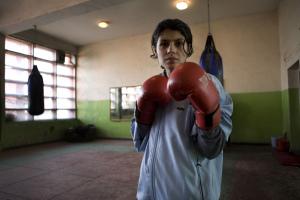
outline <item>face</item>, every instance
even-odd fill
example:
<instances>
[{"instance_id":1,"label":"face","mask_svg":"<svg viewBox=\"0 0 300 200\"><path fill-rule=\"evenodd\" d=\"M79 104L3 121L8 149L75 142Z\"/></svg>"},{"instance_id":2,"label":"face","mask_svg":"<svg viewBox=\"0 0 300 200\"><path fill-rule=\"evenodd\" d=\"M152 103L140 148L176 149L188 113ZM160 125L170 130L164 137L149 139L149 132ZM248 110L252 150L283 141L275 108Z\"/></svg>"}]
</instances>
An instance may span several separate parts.
<instances>
[{"instance_id":1,"label":"face","mask_svg":"<svg viewBox=\"0 0 300 200\"><path fill-rule=\"evenodd\" d=\"M178 31L167 29L162 32L161 33L158 39L156 47L156 51L159 63L162 66L166 69L168 75L172 72L177 65L186 61L187 57L187 56L184 50L185 40L184 36Z\"/></svg>"}]
</instances>

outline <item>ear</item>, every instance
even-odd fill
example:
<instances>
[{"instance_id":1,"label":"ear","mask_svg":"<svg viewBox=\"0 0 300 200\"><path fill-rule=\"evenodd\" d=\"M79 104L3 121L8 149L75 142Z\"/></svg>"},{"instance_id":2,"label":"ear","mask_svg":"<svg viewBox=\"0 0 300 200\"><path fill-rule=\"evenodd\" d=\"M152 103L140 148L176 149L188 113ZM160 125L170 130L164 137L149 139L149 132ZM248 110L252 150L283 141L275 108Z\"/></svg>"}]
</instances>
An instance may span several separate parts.
<instances>
[{"instance_id":1,"label":"ear","mask_svg":"<svg viewBox=\"0 0 300 200\"><path fill-rule=\"evenodd\" d=\"M157 54L155 46L150 47L152 48L153 55L151 57L156 59L157 58Z\"/></svg>"}]
</instances>

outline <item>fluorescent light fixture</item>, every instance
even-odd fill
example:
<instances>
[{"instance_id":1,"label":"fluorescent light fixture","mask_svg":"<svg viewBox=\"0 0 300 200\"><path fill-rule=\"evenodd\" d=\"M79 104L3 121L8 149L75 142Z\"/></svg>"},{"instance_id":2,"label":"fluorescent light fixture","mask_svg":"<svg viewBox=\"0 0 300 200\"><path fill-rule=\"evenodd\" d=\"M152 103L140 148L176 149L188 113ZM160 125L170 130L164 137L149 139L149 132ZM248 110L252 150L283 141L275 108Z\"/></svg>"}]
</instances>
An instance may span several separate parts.
<instances>
[{"instance_id":1,"label":"fluorescent light fixture","mask_svg":"<svg viewBox=\"0 0 300 200\"><path fill-rule=\"evenodd\" d=\"M176 2L176 8L179 10L186 10L184 9L188 8L189 2L186 0L180 0Z\"/></svg>"},{"instance_id":2,"label":"fluorescent light fixture","mask_svg":"<svg viewBox=\"0 0 300 200\"><path fill-rule=\"evenodd\" d=\"M102 21L98 23L98 26L101 28L107 28L109 26L109 22L106 21Z\"/></svg>"}]
</instances>

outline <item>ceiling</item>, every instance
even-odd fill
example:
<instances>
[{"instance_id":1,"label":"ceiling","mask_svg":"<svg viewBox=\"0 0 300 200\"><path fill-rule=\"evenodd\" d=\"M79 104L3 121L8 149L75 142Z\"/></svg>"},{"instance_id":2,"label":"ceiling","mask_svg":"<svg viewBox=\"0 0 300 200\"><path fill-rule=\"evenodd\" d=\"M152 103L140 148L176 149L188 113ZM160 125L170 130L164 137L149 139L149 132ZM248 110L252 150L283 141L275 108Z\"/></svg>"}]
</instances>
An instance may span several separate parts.
<instances>
[{"instance_id":1,"label":"ceiling","mask_svg":"<svg viewBox=\"0 0 300 200\"><path fill-rule=\"evenodd\" d=\"M93 0L89 3L75 9L78 9L67 15L54 15L44 16L42 21L39 22L38 29L39 30L79 46L85 45L100 41L152 32L159 21L166 18L180 18L189 24L202 23L207 23L207 0L190 0L191 4L189 8L183 11L175 9L174 0L113 0L109 1L97 0ZM234 17L273 10L278 7L279 0L210 0L210 6L211 20L224 19L222 18ZM106 29L101 29L97 27L97 23L101 20L107 20L111 22L111 26Z\"/></svg>"}]
</instances>

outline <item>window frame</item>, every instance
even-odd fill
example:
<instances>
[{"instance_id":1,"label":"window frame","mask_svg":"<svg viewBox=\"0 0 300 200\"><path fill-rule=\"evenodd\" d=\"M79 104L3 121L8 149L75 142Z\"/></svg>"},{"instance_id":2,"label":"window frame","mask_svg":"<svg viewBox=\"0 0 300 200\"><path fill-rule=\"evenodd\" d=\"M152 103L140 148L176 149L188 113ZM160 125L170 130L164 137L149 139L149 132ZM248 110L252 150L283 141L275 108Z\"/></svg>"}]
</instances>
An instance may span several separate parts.
<instances>
[{"instance_id":1,"label":"window frame","mask_svg":"<svg viewBox=\"0 0 300 200\"><path fill-rule=\"evenodd\" d=\"M140 95L142 87L141 85L133 85L135 86L130 86L114 87L110 87L109 90L109 100L110 120L114 122L126 121L130 121L132 119L134 112L136 101L138 96ZM122 104L123 100L122 96L124 95L122 92L123 87L124 88L128 89L129 88L135 88L136 91L135 96L134 106L132 107L127 108L123 109L123 108ZM111 97L112 92L110 91L113 89L115 89L118 94L114 96L118 99L117 102L115 103L116 109L115 107L116 112L113 112L114 109L112 107L113 101ZM127 113L128 111L127 115L124 115L123 110L125 110ZM116 116L113 115L113 113L116 113ZM129 94L127 93L125 93L125 95L127 95ZM121 100L121 101L118 100L122 99Z\"/></svg>"},{"instance_id":2,"label":"window frame","mask_svg":"<svg viewBox=\"0 0 300 200\"><path fill-rule=\"evenodd\" d=\"M57 50L47 47L43 45L37 44L17 38L9 36L5 36L5 44L7 39L23 43L30 46L30 55L11 50L4 48L4 111L4 115L7 120L7 114L13 111L24 111L28 114L24 116L25 119L19 119L13 120L18 122L39 121L44 121L67 120L72 120L77 119L77 94L76 90L77 86L77 60L76 55L66 52L65 52L65 58L69 57L70 60L74 60L76 62L74 64L66 63L62 64L57 62ZM53 103L53 108L44 108L44 112L51 111L53 118L39 119L41 115L33 116L28 113L28 105L23 108L17 108L18 106L14 108L7 108L6 96L7 97L26 98L28 104L28 94L6 94L6 83L10 83L18 85L22 85L23 84L28 85L28 81L8 80L5 78L6 74L7 66L13 69L20 71L27 71L29 76L32 70L33 64L36 61L47 62L53 64L53 72L48 72L40 71L41 74L45 74L53 76L53 85L44 83L44 87L48 87L52 88L53 92L53 96L47 96L44 91L44 99L52 99ZM27 58L29 59L28 68L23 68L6 64L6 55L8 54ZM34 49L36 47L44 49L48 49L55 52L54 60L48 60L40 58L34 55ZM72 97L58 97L57 94L58 88L64 88L68 89L72 91ZM62 86L57 84L57 77L62 77L69 78L72 82L72 86ZM59 108L57 101L59 99L66 99L73 103L72 104L71 108ZM72 75L57 74L58 65L65 67L71 67ZM73 116L69 118L61 117L58 118L58 112L66 110L71 112Z\"/></svg>"}]
</instances>

